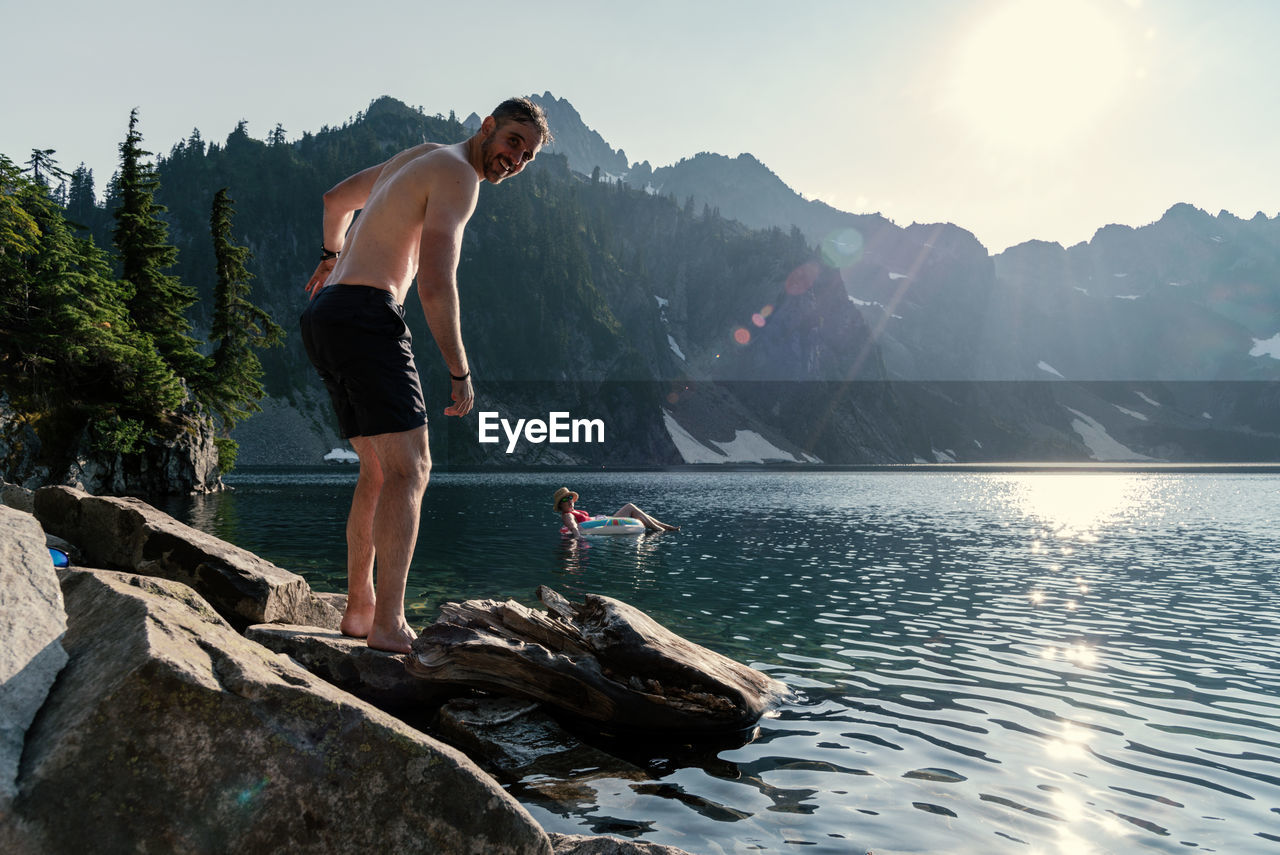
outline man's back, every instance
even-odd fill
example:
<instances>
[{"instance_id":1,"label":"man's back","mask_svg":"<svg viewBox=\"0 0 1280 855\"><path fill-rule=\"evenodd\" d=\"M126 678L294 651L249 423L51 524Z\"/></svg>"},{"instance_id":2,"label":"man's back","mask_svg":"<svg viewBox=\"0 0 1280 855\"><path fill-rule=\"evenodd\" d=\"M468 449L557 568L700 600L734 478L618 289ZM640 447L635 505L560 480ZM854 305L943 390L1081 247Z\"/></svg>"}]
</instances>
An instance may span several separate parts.
<instances>
[{"instance_id":1,"label":"man's back","mask_svg":"<svg viewBox=\"0 0 1280 855\"><path fill-rule=\"evenodd\" d=\"M429 143L399 153L379 167L359 216L347 236L341 257L329 281L372 286L390 291L402 305L410 284L418 270L422 242L428 227L451 233L460 230L473 213L478 196L479 176L467 160L462 144L445 146Z\"/></svg>"}]
</instances>

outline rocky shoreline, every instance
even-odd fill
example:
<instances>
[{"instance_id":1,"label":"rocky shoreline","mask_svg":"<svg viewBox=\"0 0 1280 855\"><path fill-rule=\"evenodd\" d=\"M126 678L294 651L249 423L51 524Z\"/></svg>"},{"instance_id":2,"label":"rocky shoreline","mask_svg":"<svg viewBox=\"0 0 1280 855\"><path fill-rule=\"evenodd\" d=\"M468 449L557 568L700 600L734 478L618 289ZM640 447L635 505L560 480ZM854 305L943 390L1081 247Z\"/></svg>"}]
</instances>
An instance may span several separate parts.
<instances>
[{"instance_id":1,"label":"rocky shoreline","mask_svg":"<svg viewBox=\"0 0 1280 855\"><path fill-rule=\"evenodd\" d=\"M33 492L5 485L0 506L0 850L14 855L98 851L271 852L328 853L359 845L395 852L501 855L680 855L677 848L607 837L549 834L482 767L527 761L511 738L513 722L527 728L534 704L468 698L448 705L435 729L457 735L458 749L416 727L425 710L439 706L438 689L405 673L402 657L375 651L337 632L342 602L311 590L302 577L177 521L137 499L97 497L71 487L45 487ZM72 567L55 571L48 548L52 542L72 554ZM581 747L565 741L557 750L581 759ZM477 720L493 727L478 737Z\"/></svg>"}]
</instances>

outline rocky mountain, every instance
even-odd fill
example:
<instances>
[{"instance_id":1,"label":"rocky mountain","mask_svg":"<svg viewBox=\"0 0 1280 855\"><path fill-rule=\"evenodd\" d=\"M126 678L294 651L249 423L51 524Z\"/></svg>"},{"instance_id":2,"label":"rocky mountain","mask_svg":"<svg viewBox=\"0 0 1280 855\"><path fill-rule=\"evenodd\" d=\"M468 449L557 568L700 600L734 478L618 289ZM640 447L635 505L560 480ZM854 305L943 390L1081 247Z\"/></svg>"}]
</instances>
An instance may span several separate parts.
<instances>
[{"instance_id":1,"label":"rocky mountain","mask_svg":"<svg viewBox=\"0 0 1280 855\"><path fill-rule=\"evenodd\" d=\"M627 156L622 149L614 149L595 131L589 128L569 101L557 98L548 91L540 96L530 96L532 100L543 109L553 130L555 138L546 148L546 153L563 155L572 169L589 177L597 166L608 180L616 180L629 172ZM477 115L474 127L478 127L480 119Z\"/></svg>"},{"instance_id":2,"label":"rocky mountain","mask_svg":"<svg viewBox=\"0 0 1280 855\"><path fill-rule=\"evenodd\" d=\"M1213 215L1184 204L1174 205L1159 221L1140 227L1105 225L1089 241L1070 247L1033 240L993 256L970 233L953 224L914 224L902 228L875 215L852 215L800 197L748 153L732 158L704 152L667 168L636 164L620 180L758 228L798 228L827 264L839 270L851 301L861 313L888 381L894 382L937 441L921 459L986 459L1071 456L1170 459L1263 459L1275 454L1276 412L1256 402L1273 400L1280 363L1280 217ZM590 158L573 158L573 169L588 174L595 166ZM582 132L572 121L556 131L569 140ZM1108 445L1118 431L1133 445ZM979 430L987 420L1005 426L1000 430ZM1031 441L1032 435L1054 438L1048 445Z\"/></svg>"},{"instance_id":3,"label":"rocky mountain","mask_svg":"<svg viewBox=\"0 0 1280 855\"><path fill-rule=\"evenodd\" d=\"M477 414L464 420L433 418L432 441L436 466L545 465L622 466L757 462L833 464L1055 460L1273 461L1280 453L1276 384L1280 354L1280 219L1209 214L1181 204L1141 229L1109 225L1077 247L1032 241L993 256L968 232L953 224L896 225L877 215L852 215L800 197L754 157L699 154L666 168L633 163L589 128L571 104L548 93L535 97L550 115L557 141L519 179L483 189L460 264L464 328L480 398ZM243 242L253 250L259 301L290 329L301 306L300 286L312 268L320 192L341 177L422 139L461 140L472 123L427 116L384 97L348 124L288 144L255 142L238 129L223 146L181 147L160 163L162 187L185 258L199 258L206 210L190 201L228 185L239 206ZM242 464L315 462L338 444L322 392L295 337L283 351L267 354L267 410L237 428ZM448 387L415 299L407 307L428 399L443 407ZM198 264L182 272L199 280Z\"/></svg>"},{"instance_id":4,"label":"rocky mountain","mask_svg":"<svg viewBox=\"0 0 1280 855\"><path fill-rule=\"evenodd\" d=\"M584 123L580 115L567 102L548 93L531 98L545 110L557 137L547 151L564 154L572 171L589 176L598 168L604 180L623 181L632 187L671 198L700 212L704 207L718 209L720 215L756 229L797 227L813 244L849 228L872 234L890 223L878 215L857 215L837 210L823 202L804 199L751 154L743 153L733 157L703 152L669 166L653 169L647 160L628 166L624 150L614 149Z\"/></svg>"}]
</instances>

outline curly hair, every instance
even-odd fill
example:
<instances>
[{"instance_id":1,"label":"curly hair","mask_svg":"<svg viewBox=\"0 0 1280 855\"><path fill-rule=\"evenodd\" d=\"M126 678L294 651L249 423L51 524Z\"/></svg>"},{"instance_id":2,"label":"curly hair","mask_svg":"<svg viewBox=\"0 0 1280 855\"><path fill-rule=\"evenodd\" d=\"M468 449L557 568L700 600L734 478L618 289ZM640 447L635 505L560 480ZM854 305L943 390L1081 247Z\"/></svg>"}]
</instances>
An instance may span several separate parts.
<instances>
[{"instance_id":1,"label":"curly hair","mask_svg":"<svg viewBox=\"0 0 1280 855\"><path fill-rule=\"evenodd\" d=\"M546 145L554 139L544 112L541 107L525 97L513 97L502 102L493 110L492 115L499 125L507 121L514 121L535 127L539 131L542 145Z\"/></svg>"}]
</instances>

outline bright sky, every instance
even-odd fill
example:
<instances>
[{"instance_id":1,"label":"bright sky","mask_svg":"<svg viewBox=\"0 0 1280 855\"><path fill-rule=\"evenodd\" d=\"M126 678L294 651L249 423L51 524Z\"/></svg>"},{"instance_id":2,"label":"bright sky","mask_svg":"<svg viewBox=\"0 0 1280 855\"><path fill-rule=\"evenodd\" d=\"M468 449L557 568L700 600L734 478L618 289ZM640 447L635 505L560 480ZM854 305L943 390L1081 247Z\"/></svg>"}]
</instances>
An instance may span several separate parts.
<instances>
[{"instance_id":1,"label":"bright sky","mask_svg":"<svg viewBox=\"0 0 1280 855\"><path fill-rule=\"evenodd\" d=\"M0 55L0 153L24 163L33 148L54 148L63 167L90 166L100 193L114 170L131 108L138 107L146 149L163 154L197 127L206 140L222 142L242 118L259 139L281 123L288 138L343 123L383 94L434 113L483 114L507 95L549 92L569 101L610 144L658 168L699 152L752 153L801 194L853 212L879 212L898 223L949 221L972 231L993 253L1032 237L1073 245L1108 223L1146 225L1177 201L1241 216L1280 214L1280 1L1256 0L743 0L652 0L624 5L578 0L468 4L404 2L118 0L4 0L5 45Z\"/></svg>"}]
</instances>

